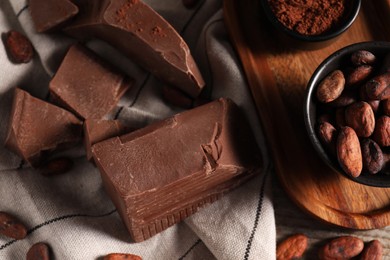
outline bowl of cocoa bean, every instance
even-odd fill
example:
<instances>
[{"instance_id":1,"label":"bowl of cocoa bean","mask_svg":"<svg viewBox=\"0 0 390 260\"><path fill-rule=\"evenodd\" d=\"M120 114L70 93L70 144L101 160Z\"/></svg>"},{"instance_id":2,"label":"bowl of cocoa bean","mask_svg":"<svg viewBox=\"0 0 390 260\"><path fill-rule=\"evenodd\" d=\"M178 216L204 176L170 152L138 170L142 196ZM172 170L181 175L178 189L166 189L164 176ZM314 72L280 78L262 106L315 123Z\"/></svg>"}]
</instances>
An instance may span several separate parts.
<instances>
[{"instance_id":1,"label":"bowl of cocoa bean","mask_svg":"<svg viewBox=\"0 0 390 260\"><path fill-rule=\"evenodd\" d=\"M308 82L304 110L304 118L308 134L311 142L321 158L333 169L352 180L365 185L380 187L390 187L390 42L360 42L345 47L332 54L319 65Z\"/></svg>"},{"instance_id":2,"label":"bowl of cocoa bean","mask_svg":"<svg viewBox=\"0 0 390 260\"><path fill-rule=\"evenodd\" d=\"M333 42L353 24L359 12L361 4L361 0L325 0L321 1L307 0L260 0L263 12L272 27L276 30L276 34L281 42L293 48L304 49L319 49L327 46Z\"/></svg>"}]
</instances>

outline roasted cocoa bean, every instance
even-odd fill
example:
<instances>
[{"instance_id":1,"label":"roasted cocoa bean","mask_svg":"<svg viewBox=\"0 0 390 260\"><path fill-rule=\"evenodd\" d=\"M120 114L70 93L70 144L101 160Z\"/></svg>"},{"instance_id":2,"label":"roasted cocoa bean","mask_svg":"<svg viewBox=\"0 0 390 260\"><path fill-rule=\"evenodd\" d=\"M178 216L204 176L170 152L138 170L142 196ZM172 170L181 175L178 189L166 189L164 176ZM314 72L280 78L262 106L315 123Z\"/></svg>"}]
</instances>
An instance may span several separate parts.
<instances>
[{"instance_id":1,"label":"roasted cocoa bean","mask_svg":"<svg viewBox=\"0 0 390 260\"><path fill-rule=\"evenodd\" d=\"M389 116L390 116L390 99L386 99L386 100L381 101L382 108L384 115Z\"/></svg>"},{"instance_id":2,"label":"roasted cocoa bean","mask_svg":"<svg viewBox=\"0 0 390 260\"><path fill-rule=\"evenodd\" d=\"M363 168L368 172L371 174L375 174L379 172L383 168L384 164L384 158L383 153L381 149L377 143L370 139L363 139L361 142L361 146L363 162Z\"/></svg>"},{"instance_id":3,"label":"roasted cocoa bean","mask_svg":"<svg viewBox=\"0 0 390 260\"><path fill-rule=\"evenodd\" d=\"M365 90L365 86L363 85L362 85L359 90L359 93L361 101L365 101L366 102L370 105L373 110L374 113L376 114L378 112L381 100L375 100L369 99L367 95Z\"/></svg>"},{"instance_id":4,"label":"roasted cocoa bean","mask_svg":"<svg viewBox=\"0 0 390 260\"><path fill-rule=\"evenodd\" d=\"M346 86L351 87L349 86L354 86L363 82L368 79L368 77L372 74L373 70L373 67L369 65L361 65L361 66L354 68L350 71L348 73L346 76Z\"/></svg>"},{"instance_id":5,"label":"roasted cocoa bean","mask_svg":"<svg viewBox=\"0 0 390 260\"><path fill-rule=\"evenodd\" d=\"M383 246L381 242L377 240L372 240L364 246L363 252L361 253L360 260L382 260L383 254Z\"/></svg>"},{"instance_id":6,"label":"roasted cocoa bean","mask_svg":"<svg viewBox=\"0 0 390 260\"><path fill-rule=\"evenodd\" d=\"M346 125L351 127L355 130L356 134L360 137L369 137L373 132L375 128L375 116L373 111L370 105L363 101L359 101L361 102L356 102L346 108L345 113L345 117Z\"/></svg>"},{"instance_id":7,"label":"roasted cocoa bean","mask_svg":"<svg viewBox=\"0 0 390 260\"><path fill-rule=\"evenodd\" d=\"M357 91L353 91L349 90L349 91L344 90L340 96L336 99L334 101L327 103L331 106L336 108L345 107L357 101L357 95L355 92Z\"/></svg>"},{"instance_id":8,"label":"roasted cocoa bean","mask_svg":"<svg viewBox=\"0 0 390 260\"><path fill-rule=\"evenodd\" d=\"M3 36L4 38L5 49L7 50L7 53L11 61L15 63L26 63L30 62L33 57L34 51L33 47L29 39L25 36L19 32L14 30L11 30Z\"/></svg>"},{"instance_id":9,"label":"roasted cocoa bean","mask_svg":"<svg viewBox=\"0 0 390 260\"><path fill-rule=\"evenodd\" d=\"M350 236L343 236L334 239L329 242L322 247L319 251L319 259L327 260L336 259L349 259L358 255L362 252L364 246L364 242L360 239L356 237Z\"/></svg>"},{"instance_id":10,"label":"roasted cocoa bean","mask_svg":"<svg viewBox=\"0 0 390 260\"><path fill-rule=\"evenodd\" d=\"M44 243L40 242L35 244L28 250L26 257L26 260L50 260L50 249L48 245Z\"/></svg>"},{"instance_id":11,"label":"roasted cocoa bean","mask_svg":"<svg viewBox=\"0 0 390 260\"><path fill-rule=\"evenodd\" d=\"M377 76L370 80L365 84L365 88L367 96L371 99L382 100L390 98L390 71L387 72Z\"/></svg>"},{"instance_id":12,"label":"roasted cocoa bean","mask_svg":"<svg viewBox=\"0 0 390 260\"><path fill-rule=\"evenodd\" d=\"M335 127L331 124L328 122L323 122L318 125L317 131L320 139L326 150L332 154L332 155L336 156L336 149L337 135L337 131Z\"/></svg>"},{"instance_id":13,"label":"roasted cocoa bean","mask_svg":"<svg viewBox=\"0 0 390 260\"><path fill-rule=\"evenodd\" d=\"M27 233L27 229L25 225L14 216L8 213L4 212L0 212L0 234L2 234L8 237L16 239L22 239L26 237Z\"/></svg>"},{"instance_id":14,"label":"roasted cocoa bean","mask_svg":"<svg viewBox=\"0 0 390 260\"><path fill-rule=\"evenodd\" d=\"M324 78L319 85L316 92L318 100L323 103L328 103L336 99L340 96L344 89L345 84L345 80L343 72L340 70L335 70Z\"/></svg>"},{"instance_id":15,"label":"roasted cocoa bean","mask_svg":"<svg viewBox=\"0 0 390 260\"><path fill-rule=\"evenodd\" d=\"M347 126L341 128L338 135L337 142L337 156L339 163L341 167L345 172L353 177L357 177L361 174L363 166L361 149L359 140L357 135L353 128Z\"/></svg>"},{"instance_id":16,"label":"roasted cocoa bean","mask_svg":"<svg viewBox=\"0 0 390 260\"><path fill-rule=\"evenodd\" d=\"M56 158L49 161L43 165L39 168L40 173L45 176L52 176L61 174L65 173L69 171L73 168L73 162L70 158L64 157L59 157L61 158Z\"/></svg>"},{"instance_id":17,"label":"roasted cocoa bean","mask_svg":"<svg viewBox=\"0 0 390 260\"><path fill-rule=\"evenodd\" d=\"M364 50L358 50L351 55L351 62L356 66L364 65L368 64L371 65L375 63L376 59L375 55L372 53L368 51Z\"/></svg>"},{"instance_id":18,"label":"roasted cocoa bean","mask_svg":"<svg viewBox=\"0 0 390 260\"><path fill-rule=\"evenodd\" d=\"M307 247L307 237L303 234L296 234L287 238L283 241L277 245L277 249L276 252L277 256L277 260L281 260L296 259L302 257Z\"/></svg>"},{"instance_id":19,"label":"roasted cocoa bean","mask_svg":"<svg viewBox=\"0 0 390 260\"><path fill-rule=\"evenodd\" d=\"M373 140L378 143L381 147L385 147L390 146L390 117L388 116L380 116L376 121L376 126L373 134L372 137Z\"/></svg>"},{"instance_id":20,"label":"roasted cocoa bean","mask_svg":"<svg viewBox=\"0 0 390 260\"><path fill-rule=\"evenodd\" d=\"M142 258L140 256L131 254L116 253L112 253L107 255L102 259L105 260L142 260Z\"/></svg>"}]
</instances>

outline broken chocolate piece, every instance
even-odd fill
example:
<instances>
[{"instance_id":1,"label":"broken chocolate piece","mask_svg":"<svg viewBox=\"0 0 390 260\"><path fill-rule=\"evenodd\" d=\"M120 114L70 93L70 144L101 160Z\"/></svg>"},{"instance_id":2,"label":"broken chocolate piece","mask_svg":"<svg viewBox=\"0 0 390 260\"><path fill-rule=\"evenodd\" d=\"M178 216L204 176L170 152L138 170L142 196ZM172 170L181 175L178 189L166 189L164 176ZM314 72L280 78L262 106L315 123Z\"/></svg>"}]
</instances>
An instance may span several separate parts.
<instances>
[{"instance_id":1,"label":"broken chocolate piece","mask_svg":"<svg viewBox=\"0 0 390 260\"><path fill-rule=\"evenodd\" d=\"M89 119L84 122L84 143L86 151L87 160L91 161L92 155L91 146L96 143L117 136L125 134L128 130L130 133L130 129L126 127L118 120L101 120Z\"/></svg>"},{"instance_id":2,"label":"broken chocolate piece","mask_svg":"<svg viewBox=\"0 0 390 260\"><path fill-rule=\"evenodd\" d=\"M40 165L41 155L46 152L50 152L58 148L66 148L77 143L81 140L82 127L82 123L79 119L69 112L63 109L34 97L22 90L16 87L13 103L12 111L10 117L10 122L8 128L8 133L5 144L7 148L17 154L31 165L35 167Z\"/></svg>"},{"instance_id":3,"label":"broken chocolate piece","mask_svg":"<svg viewBox=\"0 0 390 260\"><path fill-rule=\"evenodd\" d=\"M98 38L107 42L121 51L140 65L165 82L180 89L193 97L197 97L204 86L204 81L187 45L173 27L157 13L151 8L140 0L104 0L100 1L90 0L78 0L74 2L80 7L80 12L77 18L69 27L65 28L65 32L77 38L82 39L93 37Z\"/></svg>"},{"instance_id":4,"label":"broken chocolate piece","mask_svg":"<svg viewBox=\"0 0 390 260\"><path fill-rule=\"evenodd\" d=\"M72 18L79 12L78 7L68 0L29 0L29 8L32 19L35 26L36 31L40 33L46 32L61 28L63 26Z\"/></svg>"},{"instance_id":5,"label":"broken chocolate piece","mask_svg":"<svg viewBox=\"0 0 390 260\"><path fill-rule=\"evenodd\" d=\"M133 239L137 242L142 241L178 222L196 212L199 208L216 200L222 195L248 179L260 171L262 163L260 153L248 123L238 108L232 101L225 99L221 99L182 113L120 137L112 138L91 146L95 162L99 168L105 188L116 206Z\"/></svg>"},{"instance_id":6,"label":"broken chocolate piece","mask_svg":"<svg viewBox=\"0 0 390 260\"><path fill-rule=\"evenodd\" d=\"M73 45L69 50L64 59L60 67L51 82L49 88L54 102L72 111L82 118L85 119L89 118L100 119L113 109L114 109L120 99L126 91L131 87L133 81L103 61L95 53L80 45Z\"/></svg>"}]
</instances>

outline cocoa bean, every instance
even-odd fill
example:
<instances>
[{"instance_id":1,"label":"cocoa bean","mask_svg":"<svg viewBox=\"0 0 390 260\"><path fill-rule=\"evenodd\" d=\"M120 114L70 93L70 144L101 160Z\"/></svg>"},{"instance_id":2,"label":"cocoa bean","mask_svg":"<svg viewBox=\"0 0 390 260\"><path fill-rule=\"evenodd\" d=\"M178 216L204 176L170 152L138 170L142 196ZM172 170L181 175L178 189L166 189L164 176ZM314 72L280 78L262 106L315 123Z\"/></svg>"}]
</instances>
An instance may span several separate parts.
<instances>
[{"instance_id":1,"label":"cocoa bean","mask_svg":"<svg viewBox=\"0 0 390 260\"><path fill-rule=\"evenodd\" d=\"M381 147L385 147L390 146L390 117L388 116L380 116L376 121L376 126L373 134L372 137L373 140L378 143Z\"/></svg>"},{"instance_id":2,"label":"cocoa bean","mask_svg":"<svg viewBox=\"0 0 390 260\"><path fill-rule=\"evenodd\" d=\"M383 246L381 242L377 240L373 240L371 241L365 245L362 253L360 257L361 260L381 260L383 256Z\"/></svg>"},{"instance_id":3,"label":"cocoa bean","mask_svg":"<svg viewBox=\"0 0 390 260\"><path fill-rule=\"evenodd\" d=\"M360 239L356 237L350 236L343 236L334 239L329 242L322 247L319 251L319 259L329 260L334 259L349 259L358 255L362 252L364 246L364 242Z\"/></svg>"},{"instance_id":4,"label":"cocoa bean","mask_svg":"<svg viewBox=\"0 0 390 260\"><path fill-rule=\"evenodd\" d=\"M35 244L28 250L26 257L26 260L50 260L50 249L48 245L44 243L40 242Z\"/></svg>"},{"instance_id":5,"label":"cocoa bean","mask_svg":"<svg viewBox=\"0 0 390 260\"><path fill-rule=\"evenodd\" d=\"M8 237L16 239L22 239L26 237L27 233L27 229L25 225L14 216L8 213L4 212L0 212L0 234L2 234Z\"/></svg>"},{"instance_id":6,"label":"cocoa bean","mask_svg":"<svg viewBox=\"0 0 390 260\"><path fill-rule=\"evenodd\" d=\"M345 80L343 72L340 70L335 70L324 78L319 85L317 89L317 97L319 101L323 103L327 103L332 101L339 97L344 89L345 84Z\"/></svg>"},{"instance_id":7,"label":"cocoa bean","mask_svg":"<svg viewBox=\"0 0 390 260\"><path fill-rule=\"evenodd\" d=\"M390 98L390 71L387 72L377 76L370 80L365 84L365 88L367 96L371 99L382 100Z\"/></svg>"},{"instance_id":8,"label":"cocoa bean","mask_svg":"<svg viewBox=\"0 0 390 260\"><path fill-rule=\"evenodd\" d=\"M357 101L357 94L353 91L349 90L349 91L344 90L340 96L331 102L328 103L330 106L338 108L343 107L345 107Z\"/></svg>"},{"instance_id":9,"label":"cocoa bean","mask_svg":"<svg viewBox=\"0 0 390 260\"><path fill-rule=\"evenodd\" d=\"M339 163L341 167L345 172L353 177L358 177L361 173L363 167L362 156L359 140L357 135L353 128L347 126L341 128L338 135L337 142L337 156Z\"/></svg>"},{"instance_id":10,"label":"cocoa bean","mask_svg":"<svg viewBox=\"0 0 390 260\"><path fill-rule=\"evenodd\" d=\"M12 62L17 63L26 63L30 62L33 57L34 51L33 47L29 39L25 36L19 32L14 30L10 31L4 35L4 40L5 48L9 57Z\"/></svg>"},{"instance_id":11,"label":"cocoa bean","mask_svg":"<svg viewBox=\"0 0 390 260\"><path fill-rule=\"evenodd\" d=\"M296 234L287 238L283 241L277 245L276 255L277 259L278 260L296 259L302 256L304 253L307 247L307 237L303 234Z\"/></svg>"},{"instance_id":12,"label":"cocoa bean","mask_svg":"<svg viewBox=\"0 0 390 260\"><path fill-rule=\"evenodd\" d=\"M317 130L319 138L322 143L328 152L329 152L333 155L336 156L336 149L337 135L337 131L335 127L331 124L328 122L323 122L318 125L318 126Z\"/></svg>"},{"instance_id":13,"label":"cocoa bean","mask_svg":"<svg viewBox=\"0 0 390 260\"><path fill-rule=\"evenodd\" d=\"M52 176L62 174L67 172L71 170L73 166L73 162L70 158L64 157L60 157L62 158L56 158L51 160L39 168L40 173L45 176Z\"/></svg>"},{"instance_id":14,"label":"cocoa bean","mask_svg":"<svg viewBox=\"0 0 390 260\"><path fill-rule=\"evenodd\" d=\"M142 258L140 256L131 254L113 253L107 255L102 259L105 260L142 260Z\"/></svg>"},{"instance_id":15,"label":"cocoa bean","mask_svg":"<svg viewBox=\"0 0 390 260\"><path fill-rule=\"evenodd\" d=\"M386 100L381 101L382 108L384 115L389 116L390 116L390 99L386 99Z\"/></svg>"},{"instance_id":16,"label":"cocoa bean","mask_svg":"<svg viewBox=\"0 0 390 260\"><path fill-rule=\"evenodd\" d=\"M364 101L360 101L352 104L346 108L345 113L345 117L346 125L351 127L355 130L356 134L360 137L369 137L373 132L375 128L375 116L373 111L370 105Z\"/></svg>"},{"instance_id":17,"label":"cocoa bean","mask_svg":"<svg viewBox=\"0 0 390 260\"><path fill-rule=\"evenodd\" d=\"M369 65L362 65L360 66L355 68L350 71L349 72L346 76L346 85L350 87L361 83L368 79L368 77L372 74L373 70L373 67Z\"/></svg>"},{"instance_id":18,"label":"cocoa bean","mask_svg":"<svg viewBox=\"0 0 390 260\"><path fill-rule=\"evenodd\" d=\"M357 66L368 64L371 65L375 63L376 59L375 55L372 53L368 51L364 50L358 50L351 55L351 60L354 65Z\"/></svg>"},{"instance_id":19,"label":"cocoa bean","mask_svg":"<svg viewBox=\"0 0 390 260\"><path fill-rule=\"evenodd\" d=\"M359 92L361 101L365 101L366 102L370 105L373 110L374 113L376 114L378 112L381 101L379 100L375 100L369 99L366 93L365 87L364 85L360 87Z\"/></svg>"},{"instance_id":20,"label":"cocoa bean","mask_svg":"<svg viewBox=\"0 0 390 260\"><path fill-rule=\"evenodd\" d=\"M384 158L383 153L381 149L377 143L370 139L365 139L361 141L361 146L363 162L363 168L367 170L370 174L375 174L379 172L383 168L384 164Z\"/></svg>"}]
</instances>

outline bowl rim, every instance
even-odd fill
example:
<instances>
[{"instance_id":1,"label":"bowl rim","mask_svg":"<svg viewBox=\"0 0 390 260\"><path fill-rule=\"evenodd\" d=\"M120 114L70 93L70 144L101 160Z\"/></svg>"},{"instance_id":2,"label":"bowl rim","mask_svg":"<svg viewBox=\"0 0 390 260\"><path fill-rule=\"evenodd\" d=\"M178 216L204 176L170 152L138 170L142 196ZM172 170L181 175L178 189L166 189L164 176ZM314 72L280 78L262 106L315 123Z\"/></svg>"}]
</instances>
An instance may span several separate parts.
<instances>
[{"instance_id":1,"label":"bowl rim","mask_svg":"<svg viewBox=\"0 0 390 260\"><path fill-rule=\"evenodd\" d=\"M345 22L340 25L340 28L326 32L322 34L316 35L304 35L297 32L293 30L289 29L280 22L277 18L274 13L271 9L268 3L269 0L260 0L261 4L263 8L265 14L269 21L278 29L282 31L291 37L302 41L311 42L317 42L326 41L336 37L340 35L348 29L353 23L356 19L359 13L361 6L361 0L352 0L351 5L351 10L350 15L346 17Z\"/></svg>"},{"instance_id":2,"label":"bowl rim","mask_svg":"<svg viewBox=\"0 0 390 260\"><path fill-rule=\"evenodd\" d=\"M321 158L323 160L335 171L358 183L370 186L387 188L385 187L390 187L390 176L388 176L389 181L385 183L380 178L375 177L379 175L361 175L355 178L344 172L339 165L337 165L331 160L317 136L316 130L310 114L311 105L314 101L313 100L314 93L320 79L320 74L333 62L335 58L349 54L356 50L365 49L369 50L375 48L379 48L388 49L390 54L390 42L384 41L368 41L364 42L360 42L345 46L331 54L320 63L312 75L306 86L304 105L304 112L303 110L305 127L312 145Z\"/></svg>"}]
</instances>

